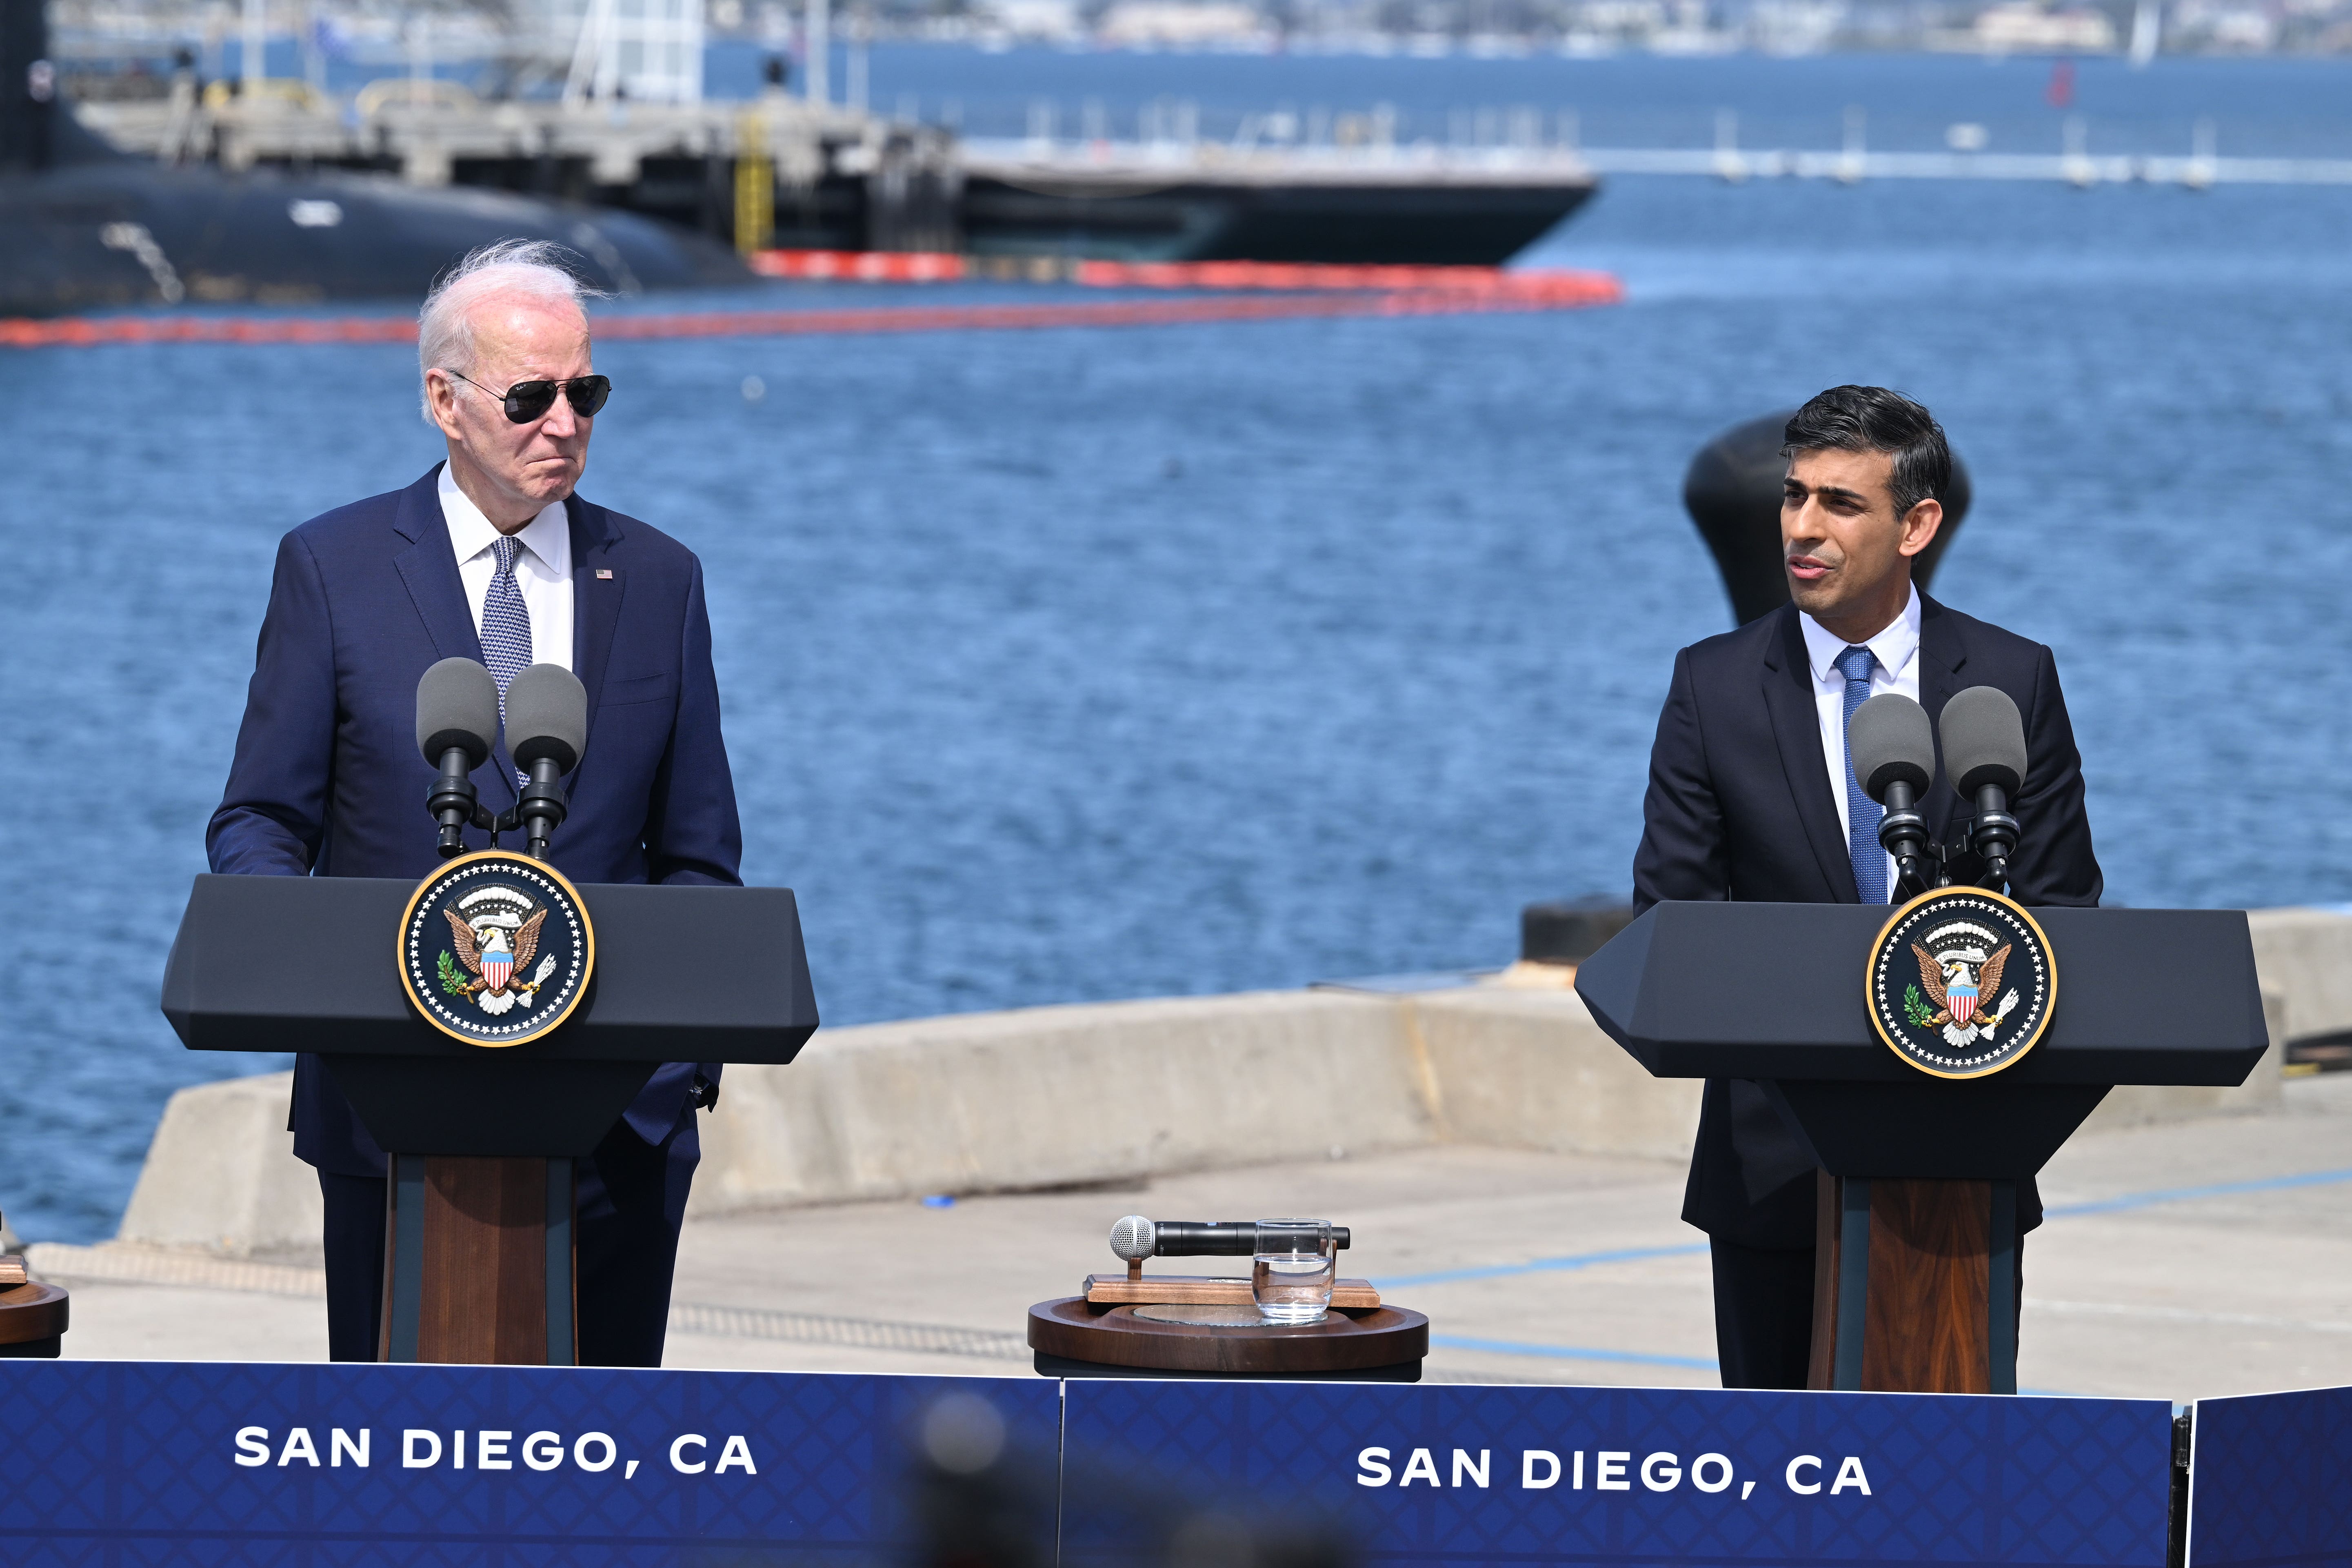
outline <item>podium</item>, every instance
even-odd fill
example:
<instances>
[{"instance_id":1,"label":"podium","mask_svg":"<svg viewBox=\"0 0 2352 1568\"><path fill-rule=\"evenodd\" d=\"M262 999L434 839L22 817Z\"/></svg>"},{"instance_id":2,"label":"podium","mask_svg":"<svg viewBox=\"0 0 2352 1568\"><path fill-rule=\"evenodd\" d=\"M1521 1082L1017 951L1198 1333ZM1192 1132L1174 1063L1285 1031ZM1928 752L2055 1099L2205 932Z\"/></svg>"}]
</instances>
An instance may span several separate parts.
<instances>
[{"instance_id":1,"label":"podium","mask_svg":"<svg viewBox=\"0 0 2352 1568\"><path fill-rule=\"evenodd\" d=\"M1580 966L1575 986L1599 1025L1654 1076L1755 1080L1821 1167L1811 1387L1901 1392L2015 1393L2017 1246L2015 1184L2036 1174L2116 1084L2236 1086L2269 1048L2249 929L2242 911L2035 909L2060 977L2042 1039L2012 1065L1984 1077L1948 1080L1910 1066L1873 1030L1864 974L1892 910L1883 906L1692 902L1656 904Z\"/></svg>"},{"instance_id":2,"label":"podium","mask_svg":"<svg viewBox=\"0 0 2352 1568\"><path fill-rule=\"evenodd\" d=\"M404 991L395 955L414 883L396 879L199 875L165 968L162 1009L187 1049L315 1052L392 1163L382 1360L576 1365L572 1162L592 1153L662 1061L789 1064L818 1026L793 896L789 890L716 886L584 885L576 890L597 934L594 971L571 1016L542 1037L495 1049L467 1043L427 1025Z\"/></svg>"}]
</instances>

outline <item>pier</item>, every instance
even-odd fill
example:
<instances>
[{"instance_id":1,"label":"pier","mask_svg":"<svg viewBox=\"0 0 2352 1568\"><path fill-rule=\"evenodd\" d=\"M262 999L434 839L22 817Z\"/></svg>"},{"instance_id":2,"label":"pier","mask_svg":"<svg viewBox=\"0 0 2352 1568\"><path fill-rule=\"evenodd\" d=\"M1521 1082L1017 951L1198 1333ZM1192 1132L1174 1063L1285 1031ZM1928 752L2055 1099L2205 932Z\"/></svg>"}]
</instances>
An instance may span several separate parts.
<instances>
[{"instance_id":1,"label":"pier","mask_svg":"<svg viewBox=\"0 0 2352 1568\"><path fill-rule=\"evenodd\" d=\"M590 203L655 216L758 249L770 245L913 251L957 248L955 202L961 181L950 136L934 128L777 93L752 100L666 103L628 100L482 100L451 81L373 83L346 101L316 93L300 82L268 82L253 94L197 93L184 81L159 99L77 103L81 122L122 150L169 164L209 163L234 173L261 167L391 174L417 186L468 185Z\"/></svg>"}]
</instances>

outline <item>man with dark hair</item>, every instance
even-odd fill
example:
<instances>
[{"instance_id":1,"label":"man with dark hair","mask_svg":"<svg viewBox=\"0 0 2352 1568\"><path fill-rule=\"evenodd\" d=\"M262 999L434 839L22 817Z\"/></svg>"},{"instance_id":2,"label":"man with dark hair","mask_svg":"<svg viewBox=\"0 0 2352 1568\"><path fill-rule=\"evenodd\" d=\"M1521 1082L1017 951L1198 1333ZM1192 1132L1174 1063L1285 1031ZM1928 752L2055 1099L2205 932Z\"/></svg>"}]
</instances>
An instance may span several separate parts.
<instances>
[{"instance_id":1,"label":"man with dark hair","mask_svg":"<svg viewBox=\"0 0 2352 1568\"><path fill-rule=\"evenodd\" d=\"M1937 716L1958 690L1990 684L2015 700L2028 737L2029 771L2011 806L2021 831L2009 872L2011 893L2025 905L2096 905L2103 887L2087 820L2080 761L2050 649L1922 596L1911 583L1911 563L1937 532L1951 462L1942 429L1920 405L1882 387L1838 386L1813 398L1788 422L1781 533L1792 604L1678 654L1656 736L1634 874L1636 911L1665 900L1886 903L1896 877L1876 835L1883 810L1853 780L1845 752L1845 722L1871 694L1901 691ZM1802 1388L1807 1384L1812 1315L1817 1168L1754 1083L1708 1079L1682 1218L1710 1235L1719 1361L1725 1387ZM1938 842L1948 837L1959 798L1940 770L1922 805ZM2018 1195L2021 1231L2040 1223L2039 1194L2027 1183Z\"/></svg>"}]
</instances>

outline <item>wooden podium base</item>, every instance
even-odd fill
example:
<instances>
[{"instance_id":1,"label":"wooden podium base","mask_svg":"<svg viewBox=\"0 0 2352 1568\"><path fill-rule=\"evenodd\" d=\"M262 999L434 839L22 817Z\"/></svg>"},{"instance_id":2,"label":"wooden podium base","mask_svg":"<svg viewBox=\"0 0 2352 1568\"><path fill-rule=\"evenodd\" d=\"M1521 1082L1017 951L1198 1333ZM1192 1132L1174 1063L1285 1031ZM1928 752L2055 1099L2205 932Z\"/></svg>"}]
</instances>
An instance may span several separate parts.
<instances>
[{"instance_id":1,"label":"wooden podium base","mask_svg":"<svg viewBox=\"0 0 2352 1568\"><path fill-rule=\"evenodd\" d=\"M1819 1173L1814 1321L1809 1385L1812 1389L1928 1393L2013 1394L2016 1390L2017 1245L2015 1184L2004 1182L1839 1177Z\"/></svg>"},{"instance_id":2,"label":"wooden podium base","mask_svg":"<svg viewBox=\"0 0 2352 1568\"><path fill-rule=\"evenodd\" d=\"M61 1355L61 1338L69 1322L69 1293L58 1286L35 1281L0 1290L0 1359L54 1359Z\"/></svg>"},{"instance_id":3,"label":"wooden podium base","mask_svg":"<svg viewBox=\"0 0 2352 1568\"><path fill-rule=\"evenodd\" d=\"M402 1154L392 1157L380 1361L401 1363L576 1365L573 1168L569 1158L480 1158Z\"/></svg>"}]
</instances>

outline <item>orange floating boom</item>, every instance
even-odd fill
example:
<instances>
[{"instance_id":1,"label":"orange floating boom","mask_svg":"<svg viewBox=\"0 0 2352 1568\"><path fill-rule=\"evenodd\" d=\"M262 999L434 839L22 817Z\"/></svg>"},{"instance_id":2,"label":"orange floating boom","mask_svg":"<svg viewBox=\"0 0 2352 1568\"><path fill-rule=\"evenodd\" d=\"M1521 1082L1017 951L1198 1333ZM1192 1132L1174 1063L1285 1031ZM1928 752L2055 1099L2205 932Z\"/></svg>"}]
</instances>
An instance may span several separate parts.
<instances>
[{"instance_id":1,"label":"orange floating boom","mask_svg":"<svg viewBox=\"0 0 2352 1568\"><path fill-rule=\"evenodd\" d=\"M739 336L800 336L1178 325L1213 322L1539 311L1613 303L1622 299L1622 286L1610 275L1586 272L1507 273L1510 286L1295 293L1285 296L1220 294L1199 298L884 307L836 310L762 310L599 315L594 327L598 337L637 341ZM409 317L264 317L126 315L0 320L0 347L31 348L150 343L355 343L414 342L416 323Z\"/></svg>"}]
</instances>

